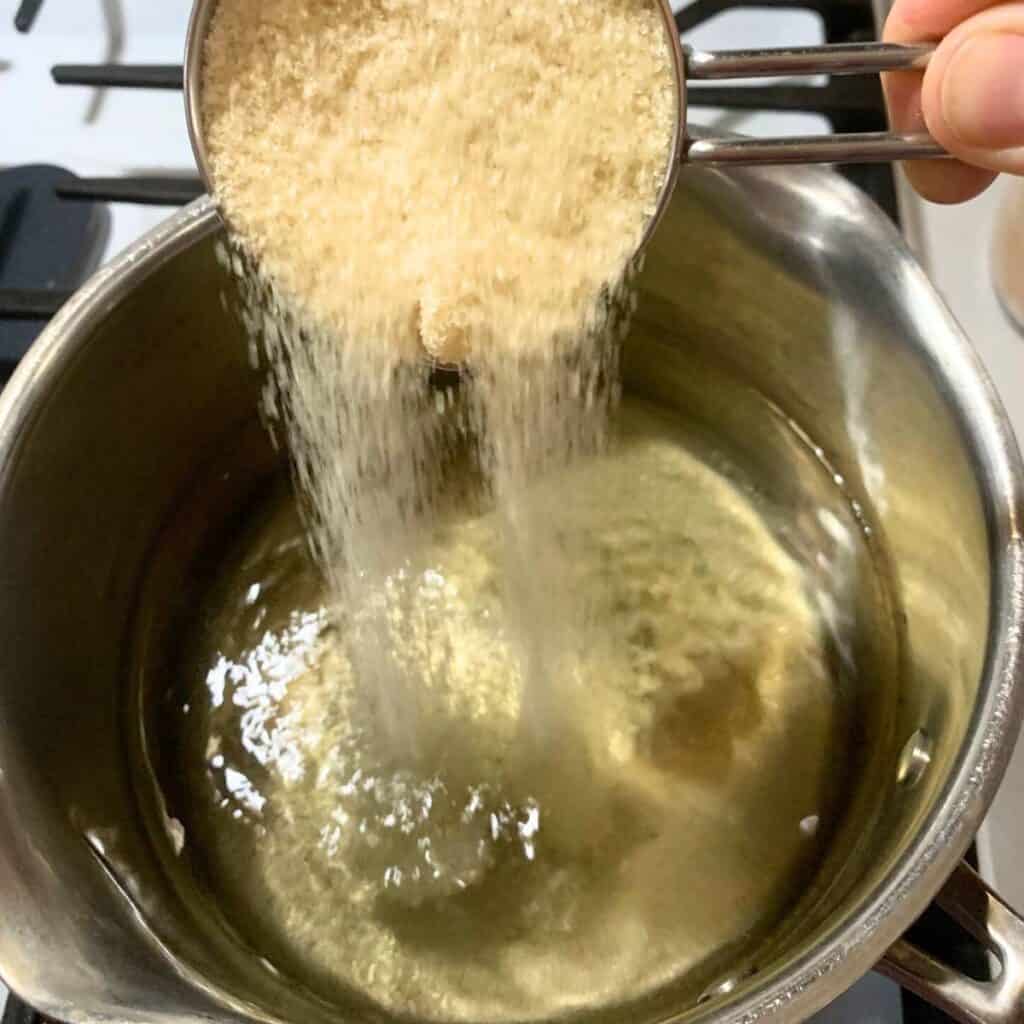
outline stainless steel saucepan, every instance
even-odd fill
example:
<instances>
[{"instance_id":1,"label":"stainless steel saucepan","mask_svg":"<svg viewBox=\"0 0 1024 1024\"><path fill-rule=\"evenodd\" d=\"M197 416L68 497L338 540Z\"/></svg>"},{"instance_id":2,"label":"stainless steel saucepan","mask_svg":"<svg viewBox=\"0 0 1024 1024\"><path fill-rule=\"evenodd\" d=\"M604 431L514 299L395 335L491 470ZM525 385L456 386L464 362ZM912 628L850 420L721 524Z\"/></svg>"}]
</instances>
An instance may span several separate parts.
<instances>
[{"instance_id":1,"label":"stainless steel saucepan","mask_svg":"<svg viewBox=\"0 0 1024 1024\"><path fill-rule=\"evenodd\" d=\"M633 332L625 347L625 388L700 422L725 445L746 452L796 544L835 493L810 494L803 472L811 445L870 518L873 550L886 559L891 615L900 635L880 671L848 683L858 721L856 785L830 851L800 903L747 959L710 968L697 989L687 979L615 1013L595 1006L580 1021L793 1022L822 1007L875 965L964 1021L1009 1024L1024 1015L1024 923L959 862L997 788L1020 725L1024 694L1022 671L1024 474L1010 427L970 346L891 226L862 195L833 173L813 168L724 170L690 168L683 176L647 256ZM135 766L140 698L156 665L180 642L176 624L185 591L172 568L195 563L278 462L257 415L260 381L249 365L246 331L220 299L230 286L213 251L224 232L212 201L203 198L107 265L55 318L0 397L0 974L14 992L49 1016L71 1022L357 1022L384 1019L360 1006L327 1005L282 975L193 896L162 823L167 812L150 778ZM899 937L934 898L995 954L1000 970L992 982L963 977ZM850 625L853 647L869 650L881 637L868 600Z\"/></svg>"},{"instance_id":2,"label":"stainless steel saucepan","mask_svg":"<svg viewBox=\"0 0 1024 1024\"><path fill-rule=\"evenodd\" d=\"M669 0L656 0L665 29L666 45L673 67L678 116L667 171L655 210L640 246L644 246L653 234L673 193L680 167L686 163L741 166L803 164L867 163L948 157L942 147L927 134L855 133L789 138L696 137L688 131L687 82L788 76L851 75L924 71L935 48L932 44L902 45L876 42L775 49L705 52L682 46ZM205 43L218 0L194 0L187 37L184 67L186 117L190 139L200 174L210 193L215 194L205 140L202 96Z\"/></svg>"}]
</instances>

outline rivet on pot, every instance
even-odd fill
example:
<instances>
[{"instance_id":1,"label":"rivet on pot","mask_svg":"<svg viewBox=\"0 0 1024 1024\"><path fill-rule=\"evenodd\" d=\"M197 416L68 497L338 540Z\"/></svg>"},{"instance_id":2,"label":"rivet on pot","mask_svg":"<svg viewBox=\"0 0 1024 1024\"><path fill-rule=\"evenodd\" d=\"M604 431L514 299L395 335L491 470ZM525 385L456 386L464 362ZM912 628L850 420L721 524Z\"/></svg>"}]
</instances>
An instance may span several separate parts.
<instances>
[{"instance_id":1,"label":"rivet on pot","mask_svg":"<svg viewBox=\"0 0 1024 1024\"><path fill-rule=\"evenodd\" d=\"M698 1005L705 1003L713 999L730 994L743 982L757 973L757 967L753 965L746 968L706 989L697 1000Z\"/></svg>"},{"instance_id":2,"label":"rivet on pot","mask_svg":"<svg viewBox=\"0 0 1024 1024\"><path fill-rule=\"evenodd\" d=\"M906 788L911 788L918 784L931 764L934 747L934 742L924 729L918 729L909 738L905 744L899 758L897 772L897 782Z\"/></svg>"}]
</instances>

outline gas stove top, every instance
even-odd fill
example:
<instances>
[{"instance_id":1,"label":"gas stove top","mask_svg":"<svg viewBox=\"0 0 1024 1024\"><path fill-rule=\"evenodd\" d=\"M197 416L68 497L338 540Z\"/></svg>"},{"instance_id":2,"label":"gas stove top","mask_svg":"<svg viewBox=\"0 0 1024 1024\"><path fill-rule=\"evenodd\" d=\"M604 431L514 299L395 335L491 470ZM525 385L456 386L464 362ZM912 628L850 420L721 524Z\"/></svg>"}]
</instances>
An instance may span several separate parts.
<instances>
[{"instance_id":1,"label":"gas stove top","mask_svg":"<svg viewBox=\"0 0 1024 1024\"><path fill-rule=\"evenodd\" d=\"M201 191L185 130L180 61L190 6L187 0L22 0L13 25L0 27L0 88L19 102L5 104L5 168L0 169L0 385L68 294L107 259ZM840 168L899 225L967 328L998 384L1024 380L1024 351L996 299L987 274L987 243L1002 194L999 189L959 210L940 210L919 204L890 166ZM878 131L887 127L879 83L872 78L824 79L710 85L689 88L690 120L696 124L757 135L799 135L835 131ZM706 49L818 44L876 39L886 0L693 0L676 12L684 42ZM981 868L1012 902L1024 905L1024 872L1016 858L1024 839L1012 804L1024 793L1024 753L1022 749L978 843ZM815 1019L821 1024L945 1020L881 977L871 974ZM977 948L951 950L959 941L926 920L922 944L938 944L947 958L977 957ZM10 996L1 1024L40 1024L33 1011ZM1024 431L1024 399L1005 386L1003 396L1018 433Z\"/></svg>"}]
</instances>

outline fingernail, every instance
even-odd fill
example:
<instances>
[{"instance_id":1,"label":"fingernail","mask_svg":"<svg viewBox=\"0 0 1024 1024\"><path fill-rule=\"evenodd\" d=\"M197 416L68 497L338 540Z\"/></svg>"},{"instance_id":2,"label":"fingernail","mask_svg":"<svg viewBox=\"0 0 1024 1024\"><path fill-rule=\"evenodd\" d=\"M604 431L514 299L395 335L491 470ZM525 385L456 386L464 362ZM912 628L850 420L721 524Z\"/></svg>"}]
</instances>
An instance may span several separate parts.
<instances>
[{"instance_id":1,"label":"fingernail","mask_svg":"<svg viewBox=\"0 0 1024 1024\"><path fill-rule=\"evenodd\" d=\"M1024 146L1024 34L986 33L966 40L951 57L942 86L942 112L948 127L966 145L976 149L998 150Z\"/></svg>"}]
</instances>

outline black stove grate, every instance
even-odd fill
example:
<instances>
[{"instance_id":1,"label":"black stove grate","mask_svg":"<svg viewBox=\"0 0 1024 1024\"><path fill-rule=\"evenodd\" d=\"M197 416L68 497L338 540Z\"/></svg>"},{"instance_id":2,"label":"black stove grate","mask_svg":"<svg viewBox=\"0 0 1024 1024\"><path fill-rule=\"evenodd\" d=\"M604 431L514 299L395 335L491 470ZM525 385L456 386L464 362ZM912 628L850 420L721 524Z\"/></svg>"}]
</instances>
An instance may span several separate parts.
<instances>
[{"instance_id":1,"label":"black stove grate","mask_svg":"<svg viewBox=\"0 0 1024 1024\"><path fill-rule=\"evenodd\" d=\"M30 30L41 7L43 0L21 0L15 15L14 22L15 28L21 32L26 32Z\"/></svg>"}]
</instances>

